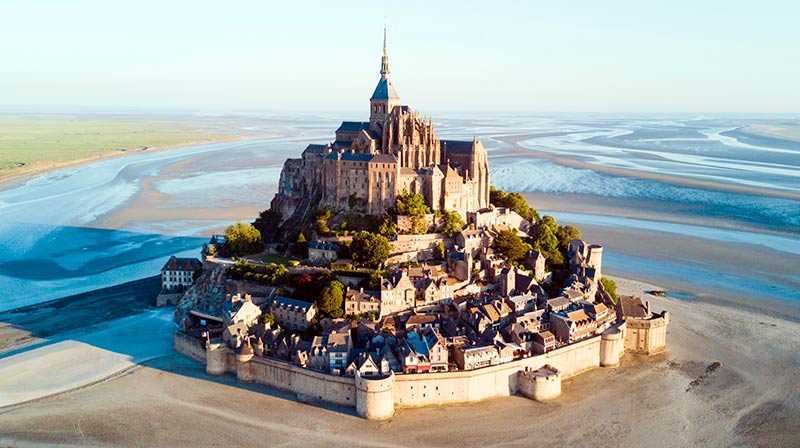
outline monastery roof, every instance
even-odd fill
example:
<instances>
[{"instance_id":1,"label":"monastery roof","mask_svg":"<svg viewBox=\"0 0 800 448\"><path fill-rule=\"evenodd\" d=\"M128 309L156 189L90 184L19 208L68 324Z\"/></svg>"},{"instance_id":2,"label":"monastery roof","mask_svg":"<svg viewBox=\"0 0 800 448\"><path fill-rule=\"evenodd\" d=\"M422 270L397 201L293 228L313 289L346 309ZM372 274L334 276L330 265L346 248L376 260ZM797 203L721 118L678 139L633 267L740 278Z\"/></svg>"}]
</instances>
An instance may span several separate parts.
<instances>
[{"instance_id":1,"label":"monastery roof","mask_svg":"<svg viewBox=\"0 0 800 448\"><path fill-rule=\"evenodd\" d=\"M378 83L370 100L400 99L390 80L386 77L382 76Z\"/></svg>"},{"instance_id":2,"label":"monastery roof","mask_svg":"<svg viewBox=\"0 0 800 448\"><path fill-rule=\"evenodd\" d=\"M440 169L445 177L453 177L460 176L456 170L452 167L446 164L441 164L436 168Z\"/></svg>"},{"instance_id":3,"label":"monastery roof","mask_svg":"<svg viewBox=\"0 0 800 448\"><path fill-rule=\"evenodd\" d=\"M358 122L344 121L336 131L337 132L359 132L362 130L369 130L370 122Z\"/></svg>"},{"instance_id":4,"label":"monastery roof","mask_svg":"<svg viewBox=\"0 0 800 448\"><path fill-rule=\"evenodd\" d=\"M363 153L354 153L346 152L341 155L341 160L345 161L349 161L368 162L373 158L373 154Z\"/></svg>"},{"instance_id":5,"label":"monastery roof","mask_svg":"<svg viewBox=\"0 0 800 448\"><path fill-rule=\"evenodd\" d=\"M378 155L374 155L370 161L372 163L397 163L397 159L394 155L386 154L376 154Z\"/></svg>"},{"instance_id":6,"label":"monastery roof","mask_svg":"<svg viewBox=\"0 0 800 448\"><path fill-rule=\"evenodd\" d=\"M352 142L350 141L340 141L338 140L333 143L333 147L334 146L340 149L348 149L352 146Z\"/></svg>"},{"instance_id":7,"label":"monastery roof","mask_svg":"<svg viewBox=\"0 0 800 448\"><path fill-rule=\"evenodd\" d=\"M324 154L327 148L327 145L319 144L309 144L306 148L303 153L306 154Z\"/></svg>"},{"instance_id":8,"label":"monastery roof","mask_svg":"<svg viewBox=\"0 0 800 448\"><path fill-rule=\"evenodd\" d=\"M167 263L163 266L162 271L168 270L171 271L193 271L198 268L202 267L202 263L198 259L194 258L180 258L173 256L171 256Z\"/></svg>"},{"instance_id":9,"label":"monastery roof","mask_svg":"<svg viewBox=\"0 0 800 448\"><path fill-rule=\"evenodd\" d=\"M473 147L473 141L447 140L441 140L441 147L445 154L471 154Z\"/></svg>"}]
</instances>

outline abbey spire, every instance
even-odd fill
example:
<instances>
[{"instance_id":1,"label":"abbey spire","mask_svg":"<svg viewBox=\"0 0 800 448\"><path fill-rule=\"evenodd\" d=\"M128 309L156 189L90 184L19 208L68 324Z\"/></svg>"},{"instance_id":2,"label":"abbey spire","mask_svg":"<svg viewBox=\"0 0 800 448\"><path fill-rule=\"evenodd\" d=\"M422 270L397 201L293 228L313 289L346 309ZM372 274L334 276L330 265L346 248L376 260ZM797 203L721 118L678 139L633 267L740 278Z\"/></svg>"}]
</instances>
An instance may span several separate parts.
<instances>
[{"instance_id":1,"label":"abbey spire","mask_svg":"<svg viewBox=\"0 0 800 448\"><path fill-rule=\"evenodd\" d=\"M387 38L386 23L384 23L384 31L383 48L383 52L381 68L380 74L382 75L382 78L388 78L389 72L390 74L389 68L389 64L387 48Z\"/></svg>"},{"instance_id":2,"label":"abbey spire","mask_svg":"<svg viewBox=\"0 0 800 448\"><path fill-rule=\"evenodd\" d=\"M387 38L386 25L384 24L383 52L381 62L380 78L372 96L370 99L370 127L373 131L380 132L385 119L392 111L396 107L400 106L400 102L399 97L393 86L389 77L389 65L387 45Z\"/></svg>"}]
</instances>

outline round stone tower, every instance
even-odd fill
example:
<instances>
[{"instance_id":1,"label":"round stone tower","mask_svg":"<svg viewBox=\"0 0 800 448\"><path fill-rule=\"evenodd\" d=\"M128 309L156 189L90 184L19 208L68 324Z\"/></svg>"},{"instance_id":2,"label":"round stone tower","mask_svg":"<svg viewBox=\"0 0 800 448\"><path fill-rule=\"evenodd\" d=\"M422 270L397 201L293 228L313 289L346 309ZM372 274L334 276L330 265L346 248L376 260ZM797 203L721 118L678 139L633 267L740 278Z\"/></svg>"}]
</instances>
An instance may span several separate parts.
<instances>
[{"instance_id":1,"label":"round stone tower","mask_svg":"<svg viewBox=\"0 0 800 448\"><path fill-rule=\"evenodd\" d=\"M355 381L356 389L356 411L359 416L368 420L383 420L391 417L394 413L394 395L393 391L394 381L394 374L390 372L388 376L381 378L372 379L363 377L356 371Z\"/></svg>"},{"instance_id":2,"label":"round stone tower","mask_svg":"<svg viewBox=\"0 0 800 448\"><path fill-rule=\"evenodd\" d=\"M600 352L600 366L607 367L615 367L619 365L620 360L620 356L624 351L624 340L625 322L611 327L601 335Z\"/></svg>"},{"instance_id":3,"label":"round stone tower","mask_svg":"<svg viewBox=\"0 0 800 448\"><path fill-rule=\"evenodd\" d=\"M206 348L206 372L211 375L218 376L225 374L227 370L227 354L228 350L225 344L219 340L212 340L207 343Z\"/></svg>"},{"instance_id":4,"label":"round stone tower","mask_svg":"<svg viewBox=\"0 0 800 448\"><path fill-rule=\"evenodd\" d=\"M519 390L523 395L540 402L548 401L557 398L561 393L561 372L557 369L549 365L545 365L538 369L531 371L519 371Z\"/></svg>"},{"instance_id":5,"label":"round stone tower","mask_svg":"<svg viewBox=\"0 0 800 448\"><path fill-rule=\"evenodd\" d=\"M237 380L245 382L250 382L254 381L254 366L250 361L254 355L254 350L247 339L236 351L236 366Z\"/></svg>"}]
</instances>

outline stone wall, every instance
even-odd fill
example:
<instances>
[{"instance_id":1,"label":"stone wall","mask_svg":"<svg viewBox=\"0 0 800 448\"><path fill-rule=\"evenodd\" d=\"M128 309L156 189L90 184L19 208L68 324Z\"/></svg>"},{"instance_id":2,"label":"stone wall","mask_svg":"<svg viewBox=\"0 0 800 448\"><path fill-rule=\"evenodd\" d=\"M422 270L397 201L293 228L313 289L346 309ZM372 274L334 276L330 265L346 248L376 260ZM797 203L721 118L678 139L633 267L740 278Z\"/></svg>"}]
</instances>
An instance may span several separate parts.
<instances>
[{"instance_id":1,"label":"stone wall","mask_svg":"<svg viewBox=\"0 0 800 448\"><path fill-rule=\"evenodd\" d=\"M442 234L426 234L422 235L397 235L397 239L391 242L391 252L387 263L398 263L410 261L420 261L433 259L434 250L440 240L442 241L446 249L452 248L454 243L454 239Z\"/></svg>"},{"instance_id":2,"label":"stone wall","mask_svg":"<svg viewBox=\"0 0 800 448\"><path fill-rule=\"evenodd\" d=\"M396 375L394 383L394 397L395 407L412 407L470 402L515 394L519 389L519 371L536 370L548 364L561 371L561 378L565 379L592 368L599 366L601 336L597 336L547 353L516 361L475 370L411 375Z\"/></svg>"},{"instance_id":3,"label":"stone wall","mask_svg":"<svg viewBox=\"0 0 800 448\"><path fill-rule=\"evenodd\" d=\"M204 342L178 332L174 332L174 346L175 350L182 354L199 362L206 363L206 350Z\"/></svg>"},{"instance_id":4,"label":"stone wall","mask_svg":"<svg viewBox=\"0 0 800 448\"><path fill-rule=\"evenodd\" d=\"M228 373L235 374L241 379L296 393L302 401L317 400L355 408L359 416L370 419L383 419L391 416L395 408L473 402L495 397L512 395L519 391L521 372L538 370L547 364L559 372L559 378L565 379L600 365L602 351L617 350L616 346L602 346L611 342L616 343L618 338L603 338L599 335L541 355L476 370L409 375L394 375L381 379L356 378L332 375L293 365L286 362L264 357L242 358L218 341L212 341L204 354L200 342L176 333L175 338L175 350L206 364L207 373L217 375Z\"/></svg>"}]
</instances>

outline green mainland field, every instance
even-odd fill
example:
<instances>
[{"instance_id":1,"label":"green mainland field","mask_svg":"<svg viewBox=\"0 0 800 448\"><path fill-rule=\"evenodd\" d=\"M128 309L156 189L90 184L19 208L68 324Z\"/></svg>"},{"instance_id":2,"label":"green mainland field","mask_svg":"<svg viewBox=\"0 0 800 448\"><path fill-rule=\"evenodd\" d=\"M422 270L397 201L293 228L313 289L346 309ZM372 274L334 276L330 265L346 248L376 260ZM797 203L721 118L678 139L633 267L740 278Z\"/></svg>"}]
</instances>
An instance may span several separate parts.
<instances>
[{"instance_id":1,"label":"green mainland field","mask_svg":"<svg viewBox=\"0 0 800 448\"><path fill-rule=\"evenodd\" d=\"M97 118L89 118L63 115L41 116L0 115L0 178L32 170L54 168L71 162L113 154L150 148L226 139L234 136L215 134L197 123L174 120Z\"/></svg>"}]
</instances>

